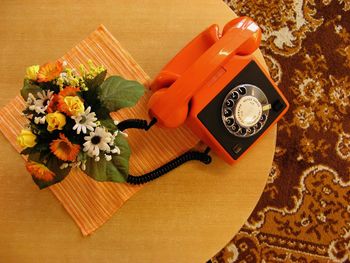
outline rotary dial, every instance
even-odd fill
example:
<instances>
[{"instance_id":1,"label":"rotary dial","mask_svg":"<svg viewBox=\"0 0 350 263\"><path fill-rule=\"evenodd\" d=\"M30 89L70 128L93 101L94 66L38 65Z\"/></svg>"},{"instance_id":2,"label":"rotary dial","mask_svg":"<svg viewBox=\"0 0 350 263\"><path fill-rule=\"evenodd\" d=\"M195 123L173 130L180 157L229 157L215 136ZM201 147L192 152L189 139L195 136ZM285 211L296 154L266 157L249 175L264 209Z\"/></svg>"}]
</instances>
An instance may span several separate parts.
<instances>
[{"instance_id":1,"label":"rotary dial","mask_svg":"<svg viewBox=\"0 0 350 263\"><path fill-rule=\"evenodd\" d=\"M222 105L222 119L225 126L229 132L239 137L249 137L254 135L262 129L266 122L271 106L269 103L267 98L261 89L251 84L245 84L234 87L227 95Z\"/></svg>"}]
</instances>

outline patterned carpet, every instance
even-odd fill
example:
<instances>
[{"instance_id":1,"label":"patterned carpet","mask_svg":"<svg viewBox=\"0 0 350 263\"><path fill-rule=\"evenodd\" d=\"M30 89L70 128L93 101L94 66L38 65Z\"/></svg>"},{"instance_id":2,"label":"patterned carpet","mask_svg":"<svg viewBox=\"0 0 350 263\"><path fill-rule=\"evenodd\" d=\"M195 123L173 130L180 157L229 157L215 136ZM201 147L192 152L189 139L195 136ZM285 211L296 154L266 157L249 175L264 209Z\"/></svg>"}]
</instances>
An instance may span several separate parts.
<instances>
[{"instance_id":1,"label":"patterned carpet","mask_svg":"<svg viewBox=\"0 0 350 263\"><path fill-rule=\"evenodd\" d=\"M291 105L289 112L279 123L277 145L272 169L265 190L254 211L240 231L211 261L215 262L350 262L350 38L350 0L281 0L261 1L247 0L226 2L239 15L252 16L264 30L262 49L269 66L272 75L286 95Z\"/></svg>"}]
</instances>

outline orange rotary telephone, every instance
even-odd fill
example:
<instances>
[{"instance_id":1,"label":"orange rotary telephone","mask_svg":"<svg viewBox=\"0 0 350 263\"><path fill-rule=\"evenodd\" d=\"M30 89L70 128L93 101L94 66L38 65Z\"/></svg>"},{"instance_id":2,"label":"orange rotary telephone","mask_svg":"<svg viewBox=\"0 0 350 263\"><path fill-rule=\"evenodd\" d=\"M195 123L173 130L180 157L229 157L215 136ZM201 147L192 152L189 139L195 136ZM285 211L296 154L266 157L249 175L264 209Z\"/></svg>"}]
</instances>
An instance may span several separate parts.
<instances>
[{"instance_id":1,"label":"orange rotary telephone","mask_svg":"<svg viewBox=\"0 0 350 263\"><path fill-rule=\"evenodd\" d=\"M152 83L151 88L154 93L150 98L148 106L150 116L156 119L158 125L170 128L174 128L186 123L196 135L228 163L232 163L237 160L274 124L285 114L289 106L287 101L267 72L255 58L253 52L259 47L261 39L261 30L255 22L247 17L240 17L226 24L221 35L217 24L213 25L201 33L179 52L162 70Z\"/></svg>"}]
</instances>

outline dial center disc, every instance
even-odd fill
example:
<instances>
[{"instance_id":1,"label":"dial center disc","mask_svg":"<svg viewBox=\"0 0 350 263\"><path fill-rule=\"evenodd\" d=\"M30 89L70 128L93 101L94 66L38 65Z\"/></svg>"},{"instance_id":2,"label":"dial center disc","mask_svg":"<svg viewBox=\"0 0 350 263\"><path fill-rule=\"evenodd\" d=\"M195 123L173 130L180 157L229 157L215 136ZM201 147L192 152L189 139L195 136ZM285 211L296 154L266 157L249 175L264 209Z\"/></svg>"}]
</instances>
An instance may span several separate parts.
<instances>
[{"instance_id":1,"label":"dial center disc","mask_svg":"<svg viewBox=\"0 0 350 263\"><path fill-rule=\"evenodd\" d=\"M253 126L257 123L258 123L262 115L262 106L258 99L256 97L252 96L243 96L237 103L234 112L234 116L238 124L243 127L248 128Z\"/></svg>"}]
</instances>

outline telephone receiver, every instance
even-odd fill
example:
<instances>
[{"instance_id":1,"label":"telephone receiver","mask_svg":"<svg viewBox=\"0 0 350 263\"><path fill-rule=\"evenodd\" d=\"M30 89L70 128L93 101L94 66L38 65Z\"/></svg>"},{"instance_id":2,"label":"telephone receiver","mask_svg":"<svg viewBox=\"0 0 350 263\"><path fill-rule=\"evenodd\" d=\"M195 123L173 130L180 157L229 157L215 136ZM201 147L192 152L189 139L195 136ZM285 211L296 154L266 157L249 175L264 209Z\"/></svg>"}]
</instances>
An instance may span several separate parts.
<instances>
[{"instance_id":1,"label":"telephone receiver","mask_svg":"<svg viewBox=\"0 0 350 263\"><path fill-rule=\"evenodd\" d=\"M245 153L269 127L285 114L289 106L287 101L269 75L252 54L260 45L262 33L258 25L250 17L239 17L227 23L220 34L218 25L214 24L202 32L183 48L161 71L152 83L150 87L153 93L148 103L149 115L157 120L157 125L167 128L175 128L185 124L202 140L228 163L233 163Z\"/></svg>"}]
</instances>

